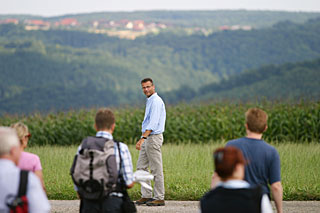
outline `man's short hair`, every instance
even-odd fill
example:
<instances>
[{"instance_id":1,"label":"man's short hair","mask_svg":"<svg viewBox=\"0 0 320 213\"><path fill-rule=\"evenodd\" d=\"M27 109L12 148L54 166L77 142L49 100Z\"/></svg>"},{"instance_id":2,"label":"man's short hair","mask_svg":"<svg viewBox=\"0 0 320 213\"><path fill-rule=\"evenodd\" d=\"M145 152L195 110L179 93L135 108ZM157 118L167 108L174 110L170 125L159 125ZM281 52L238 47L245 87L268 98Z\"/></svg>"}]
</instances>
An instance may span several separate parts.
<instances>
[{"instance_id":1,"label":"man's short hair","mask_svg":"<svg viewBox=\"0 0 320 213\"><path fill-rule=\"evenodd\" d=\"M10 149L11 151L12 147L19 147L20 145L20 143L16 132L14 129L7 127L0 126L0 156L2 156L6 154L10 154Z\"/></svg>"},{"instance_id":2,"label":"man's short hair","mask_svg":"<svg viewBox=\"0 0 320 213\"><path fill-rule=\"evenodd\" d=\"M100 130L107 129L109 130L115 122L115 117L113 113L110 109L106 108L100 108L96 114L95 119L95 124L97 129Z\"/></svg>"},{"instance_id":3,"label":"man's short hair","mask_svg":"<svg viewBox=\"0 0 320 213\"><path fill-rule=\"evenodd\" d=\"M142 83L151 82L153 86L153 80L150 78L143 78L145 79L141 80L141 85Z\"/></svg>"},{"instance_id":4,"label":"man's short hair","mask_svg":"<svg viewBox=\"0 0 320 213\"><path fill-rule=\"evenodd\" d=\"M218 174L223 180L228 178L231 177L234 171L237 164L241 164L246 165L246 161L242 153L238 148L230 146L222 148L220 148L216 149L213 155L214 160L215 170Z\"/></svg>"},{"instance_id":5,"label":"man's short hair","mask_svg":"<svg viewBox=\"0 0 320 213\"><path fill-rule=\"evenodd\" d=\"M268 117L267 113L261 109L257 108L250 108L245 114L246 123L248 127L248 129L252 132L261 134L262 133L266 130Z\"/></svg>"}]
</instances>

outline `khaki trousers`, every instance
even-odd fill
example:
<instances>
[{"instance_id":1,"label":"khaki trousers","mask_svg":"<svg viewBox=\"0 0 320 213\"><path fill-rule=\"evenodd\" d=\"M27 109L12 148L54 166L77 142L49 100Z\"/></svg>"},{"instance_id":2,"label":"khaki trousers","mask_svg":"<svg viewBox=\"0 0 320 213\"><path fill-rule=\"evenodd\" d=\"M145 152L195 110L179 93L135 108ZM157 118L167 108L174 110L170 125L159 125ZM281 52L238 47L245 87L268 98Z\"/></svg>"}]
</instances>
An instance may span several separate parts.
<instances>
[{"instance_id":1,"label":"khaki trousers","mask_svg":"<svg viewBox=\"0 0 320 213\"><path fill-rule=\"evenodd\" d=\"M144 142L141 147L137 164L137 170L142 170L147 171L150 167L151 173L154 177L154 198L152 195L152 190L147 189L141 186L141 190L142 198L153 198L157 200L164 200L165 189L164 188L164 180L162 160L162 156L161 149L163 142L163 134L159 134L155 135L149 135L147 139ZM151 181L148 181L147 184L152 187L151 185Z\"/></svg>"}]
</instances>

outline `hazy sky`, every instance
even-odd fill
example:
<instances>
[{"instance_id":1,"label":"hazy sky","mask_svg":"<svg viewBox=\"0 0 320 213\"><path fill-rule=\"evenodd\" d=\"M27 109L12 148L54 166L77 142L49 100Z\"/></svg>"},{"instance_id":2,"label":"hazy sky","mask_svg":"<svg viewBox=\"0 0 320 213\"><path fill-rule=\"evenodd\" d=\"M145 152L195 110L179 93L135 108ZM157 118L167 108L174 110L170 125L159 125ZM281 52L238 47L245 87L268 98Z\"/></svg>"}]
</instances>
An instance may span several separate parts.
<instances>
[{"instance_id":1,"label":"hazy sky","mask_svg":"<svg viewBox=\"0 0 320 213\"><path fill-rule=\"evenodd\" d=\"M157 1L151 0L0 0L0 14L27 14L49 16L77 13L99 12L108 11L125 11L148 10L206 10L229 9L267 10L303 11L313 11L320 12L320 0L155 0Z\"/></svg>"}]
</instances>

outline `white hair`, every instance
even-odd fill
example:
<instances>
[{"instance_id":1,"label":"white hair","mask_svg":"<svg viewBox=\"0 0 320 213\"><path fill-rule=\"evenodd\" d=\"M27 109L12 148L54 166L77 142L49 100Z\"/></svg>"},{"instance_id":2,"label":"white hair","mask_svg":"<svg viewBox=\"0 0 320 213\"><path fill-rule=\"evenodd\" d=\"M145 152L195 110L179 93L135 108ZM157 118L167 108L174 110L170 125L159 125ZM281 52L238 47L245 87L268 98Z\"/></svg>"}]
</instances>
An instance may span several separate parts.
<instances>
[{"instance_id":1,"label":"white hair","mask_svg":"<svg viewBox=\"0 0 320 213\"><path fill-rule=\"evenodd\" d=\"M6 154L9 154L11 149L14 147L19 147L20 145L20 143L16 132L14 129L7 127L0 126L0 156L2 156Z\"/></svg>"}]
</instances>

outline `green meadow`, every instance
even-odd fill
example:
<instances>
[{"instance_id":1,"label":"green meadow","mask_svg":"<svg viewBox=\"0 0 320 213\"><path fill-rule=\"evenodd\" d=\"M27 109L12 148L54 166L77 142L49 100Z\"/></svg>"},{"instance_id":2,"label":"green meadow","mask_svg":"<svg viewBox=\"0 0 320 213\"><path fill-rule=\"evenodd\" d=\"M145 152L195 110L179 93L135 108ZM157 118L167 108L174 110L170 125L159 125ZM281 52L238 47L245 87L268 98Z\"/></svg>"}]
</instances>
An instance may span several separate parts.
<instances>
[{"instance_id":1,"label":"green meadow","mask_svg":"<svg viewBox=\"0 0 320 213\"><path fill-rule=\"evenodd\" d=\"M228 140L244 136L245 132L244 122L244 114L249 107L260 107L268 113L268 129L263 136L265 140L272 143L279 151L281 159L281 169L285 200L320 200L320 102L303 102L295 103L267 102L260 103L217 103L194 105L182 104L174 106L167 106L166 129L164 133L163 158L165 179L166 199L173 200L197 200L209 189L211 177L213 170L212 153L215 148L223 146ZM28 115L4 115L0 117L0 126L8 126L16 121L21 121L27 124L32 135L27 151L35 153L39 155L42 163L45 182L49 199L77 199L75 194L69 172L77 147L84 137L96 134L93 127L96 109L82 110L44 114L36 113ZM135 143L141 135L141 124L144 114L144 107L137 108L131 107L113 109L116 117L116 128L113 135L116 140L123 141L128 144L132 155L134 167L137 161L139 152L135 148ZM129 192L132 198L136 199L140 197L140 187L137 183Z\"/></svg>"},{"instance_id":2,"label":"green meadow","mask_svg":"<svg viewBox=\"0 0 320 213\"><path fill-rule=\"evenodd\" d=\"M204 193L209 190L211 177L213 170L212 151L219 147L224 146L225 142L219 142L211 141L208 143L202 144L186 143L177 144L165 143L162 148L164 169L166 196L166 200L199 200ZM281 166L282 182L284 190L284 200L320 200L320 143L311 143L299 144L286 142L273 144L279 152L281 161ZM36 146L28 148L27 151L35 153L40 157L42 163L46 188L49 199L77 199L75 191L74 193L73 184L69 172L77 146ZM133 200L140 197L140 185L136 184L133 189L128 190ZM138 157L139 152L135 149L134 145L129 145L133 160L134 170Z\"/></svg>"}]
</instances>

